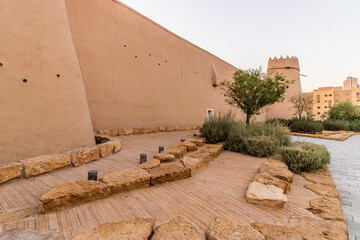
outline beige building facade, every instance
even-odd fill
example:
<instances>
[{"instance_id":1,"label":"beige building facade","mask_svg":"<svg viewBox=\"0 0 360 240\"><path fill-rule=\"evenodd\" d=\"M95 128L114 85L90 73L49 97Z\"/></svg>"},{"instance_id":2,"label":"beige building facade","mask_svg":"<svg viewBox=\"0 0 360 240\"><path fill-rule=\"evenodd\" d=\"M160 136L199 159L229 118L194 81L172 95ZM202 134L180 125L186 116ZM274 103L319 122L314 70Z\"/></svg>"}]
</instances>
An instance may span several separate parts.
<instances>
[{"instance_id":1,"label":"beige building facade","mask_svg":"<svg viewBox=\"0 0 360 240\"><path fill-rule=\"evenodd\" d=\"M312 93L304 93L304 96L312 98L312 103L307 110L312 112L315 116L315 120L319 121L324 119L325 113L328 112L331 107L335 104L340 102L349 101L356 105L360 106L360 89L357 78L349 77L343 82L343 87L322 87L313 91Z\"/></svg>"}]
</instances>

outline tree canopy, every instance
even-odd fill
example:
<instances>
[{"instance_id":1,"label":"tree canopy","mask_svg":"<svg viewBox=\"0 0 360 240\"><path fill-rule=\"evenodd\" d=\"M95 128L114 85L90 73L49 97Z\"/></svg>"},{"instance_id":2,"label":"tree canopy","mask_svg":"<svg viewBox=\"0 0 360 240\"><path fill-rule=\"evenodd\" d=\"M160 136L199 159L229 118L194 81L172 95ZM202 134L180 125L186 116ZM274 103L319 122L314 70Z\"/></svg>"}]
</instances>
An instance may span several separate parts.
<instances>
[{"instance_id":1,"label":"tree canopy","mask_svg":"<svg viewBox=\"0 0 360 240\"><path fill-rule=\"evenodd\" d=\"M287 80L281 75L276 75L272 78L267 76L262 70L260 66L258 69L239 70L235 72L232 81L226 80L221 83L221 88L225 97L225 101L230 105L240 108L246 115L246 123L249 124L252 116L258 115L263 107L284 100L284 95L288 86L291 82Z\"/></svg>"}]
</instances>

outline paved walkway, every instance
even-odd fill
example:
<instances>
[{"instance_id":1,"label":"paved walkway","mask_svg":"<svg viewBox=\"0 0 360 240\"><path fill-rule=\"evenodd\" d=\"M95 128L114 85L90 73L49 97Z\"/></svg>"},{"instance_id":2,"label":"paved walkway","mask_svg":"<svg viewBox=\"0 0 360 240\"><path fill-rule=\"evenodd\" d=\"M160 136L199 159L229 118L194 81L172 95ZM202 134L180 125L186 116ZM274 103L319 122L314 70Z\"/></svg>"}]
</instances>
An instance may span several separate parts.
<instances>
[{"instance_id":1,"label":"paved walkway","mask_svg":"<svg viewBox=\"0 0 360 240\"><path fill-rule=\"evenodd\" d=\"M343 142L300 137L291 137L297 141L306 141L325 145L331 153L331 164L329 167L333 178L335 182L340 195L340 199L342 204L345 217L348 221L349 231L349 240L360 240L360 135L356 135Z\"/></svg>"}]
</instances>

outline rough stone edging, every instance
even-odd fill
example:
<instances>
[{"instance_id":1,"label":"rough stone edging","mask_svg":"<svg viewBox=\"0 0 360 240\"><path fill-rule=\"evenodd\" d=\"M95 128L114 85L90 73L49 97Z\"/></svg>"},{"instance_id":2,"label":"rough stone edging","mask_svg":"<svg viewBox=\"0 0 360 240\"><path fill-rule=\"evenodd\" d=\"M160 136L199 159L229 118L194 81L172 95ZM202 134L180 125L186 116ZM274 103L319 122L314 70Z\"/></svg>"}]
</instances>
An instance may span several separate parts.
<instances>
[{"instance_id":1,"label":"rough stone edging","mask_svg":"<svg viewBox=\"0 0 360 240\"><path fill-rule=\"evenodd\" d=\"M121 151L122 146L122 142L120 139L107 136L97 135L94 137L99 137L106 138L108 142L88 147L79 148L74 150L58 154L46 155L39 156L20 160L20 162L13 162L5 163L0 165L0 184L5 183L13 179L22 177L27 178L39 175L45 173L50 172L63 167L71 166L71 165L76 167L98 159L104 157L114 154ZM86 159L88 156L88 160L81 162L76 161L76 158L81 158ZM89 159L89 151L93 155Z\"/></svg>"},{"instance_id":2,"label":"rough stone edging","mask_svg":"<svg viewBox=\"0 0 360 240\"><path fill-rule=\"evenodd\" d=\"M183 126L169 127L171 126L164 127L144 128L129 128L110 130L94 130L94 134L97 134L109 136L122 136L129 135L146 134L163 132L184 131L199 130L200 126L193 125L189 125L187 126Z\"/></svg>"},{"instance_id":3,"label":"rough stone edging","mask_svg":"<svg viewBox=\"0 0 360 240\"><path fill-rule=\"evenodd\" d=\"M320 139L326 140L341 141L345 141L351 137L357 135L359 135L360 133L351 132L347 132L345 133L349 133L349 135L344 136L340 138L331 138L332 135L341 134L341 131L340 133L336 133L328 135L312 134L299 133L293 132L289 132L289 135L302 137L306 137Z\"/></svg>"}]
</instances>

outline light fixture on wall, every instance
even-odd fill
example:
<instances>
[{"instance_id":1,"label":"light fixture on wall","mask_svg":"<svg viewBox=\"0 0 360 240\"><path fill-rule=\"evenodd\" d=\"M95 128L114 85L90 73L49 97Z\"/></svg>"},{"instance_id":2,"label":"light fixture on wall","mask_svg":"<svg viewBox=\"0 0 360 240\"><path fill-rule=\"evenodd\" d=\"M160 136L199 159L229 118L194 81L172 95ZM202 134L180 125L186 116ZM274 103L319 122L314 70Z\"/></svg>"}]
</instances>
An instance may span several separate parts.
<instances>
[{"instance_id":1,"label":"light fixture on wall","mask_svg":"<svg viewBox=\"0 0 360 240\"><path fill-rule=\"evenodd\" d=\"M93 171L88 171L88 178L89 182L90 180L97 181L97 172L98 174L97 170L91 170Z\"/></svg>"},{"instance_id":2,"label":"light fixture on wall","mask_svg":"<svg viewBox=\"0 0 360 240\"><path fill-rule=\"evenodd\" d=\"M147 154L140 154L140 164L142 164L146 162L147 162Z\"/></svg>"},{"instance_id":3,"label":"light fixture on wall","mask_svg":"<svg viewBox=\"0 0 360 240\"><path fill-rule=\"evenodd\" d=\"M159 146L159 153L163 152L165 148L164 146Z\"/></svg>"}]
</instances>

